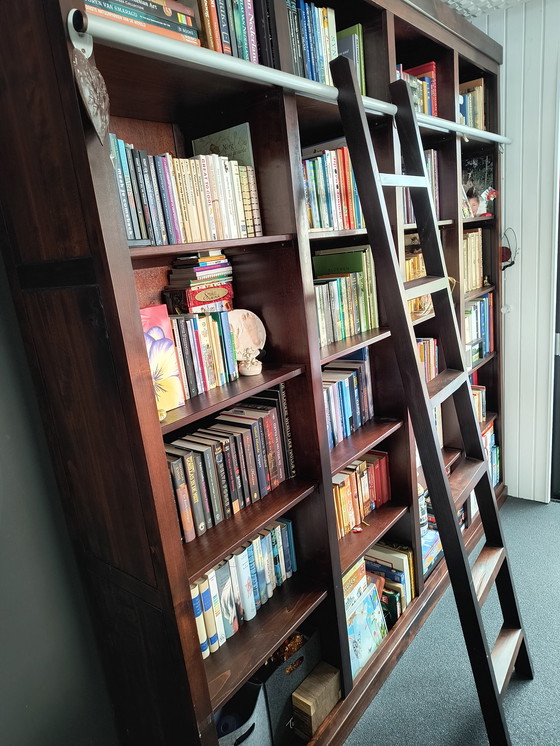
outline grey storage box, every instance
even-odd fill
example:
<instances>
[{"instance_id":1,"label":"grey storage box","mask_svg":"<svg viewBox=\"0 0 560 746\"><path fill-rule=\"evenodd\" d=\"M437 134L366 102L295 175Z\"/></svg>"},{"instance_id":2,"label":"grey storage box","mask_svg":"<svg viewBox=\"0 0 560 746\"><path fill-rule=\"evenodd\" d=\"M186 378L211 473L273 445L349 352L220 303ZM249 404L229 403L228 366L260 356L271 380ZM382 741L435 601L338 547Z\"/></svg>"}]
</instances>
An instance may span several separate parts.
<instances>
[{"instance_id":1,"label":"grey storage box","mask_svg":"<svg viewBox=\"0 0 560 746\"><path fill-rule=\"evenodd\" d=\"M216 722L220 746L272 746L270 726L263 685L253 681L248 681L226 704L216 715Z\"/></svg>"},{"instance_id":2,"label":"grey storage box","mask_svg":"<svg viewBox=\"0 0 560 746\"><path fill-rule=\"evenodd\" d=\"M291 695L321 660L320 640L318 630L307 631L300 629L307 639L303 646L286 661L275 666L269 665L264 666L252 677L251 681L258 682L264 686L273 742L274 746L289 746L297 740L293 728Z\"/></svg>"}]
</instances>

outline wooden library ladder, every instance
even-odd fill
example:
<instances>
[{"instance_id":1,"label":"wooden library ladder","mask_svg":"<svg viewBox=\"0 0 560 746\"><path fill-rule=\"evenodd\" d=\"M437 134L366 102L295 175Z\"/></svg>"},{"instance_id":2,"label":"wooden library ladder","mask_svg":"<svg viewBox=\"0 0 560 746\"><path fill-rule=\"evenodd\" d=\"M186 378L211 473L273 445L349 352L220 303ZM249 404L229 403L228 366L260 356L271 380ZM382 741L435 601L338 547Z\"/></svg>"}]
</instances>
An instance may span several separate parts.
<instances>
[{"instance_id":1,"label":"wooden library ladder","mask_svg":"<svg viewBox=\"0 0 560 746\"><path fill-rule=\"evenodd\" d=\"M422 466L434 511L488 735L491 746L500 746L511 743L502 705L502 697L514 668L519 675L532 679L533 673L512 579L495 496L474 406L427 174L420 135L407 83L401 80L390 85L392 99L397 108L395 117L406 175L381 174L379 170L354 71L348 59L339 57L331 63L333 81L338 89L338 104L378 277L378 289L385 308ZM408 282L403 282L390 226L383 187L406 187L410 190L427 276ZM417 360L416 337L408 311L408 301L427 294L432 296L439 349L443 351L446 369L426 384ZM434 408L449 398L453 399L464 446L464 458L449 477L446 473L434 421ZM474 488L486 540L485 545L471 569L456 514ZM496 585L504 622L491 652L483 628L481 608L493 584Z\"/></svg>"}]
</instances>

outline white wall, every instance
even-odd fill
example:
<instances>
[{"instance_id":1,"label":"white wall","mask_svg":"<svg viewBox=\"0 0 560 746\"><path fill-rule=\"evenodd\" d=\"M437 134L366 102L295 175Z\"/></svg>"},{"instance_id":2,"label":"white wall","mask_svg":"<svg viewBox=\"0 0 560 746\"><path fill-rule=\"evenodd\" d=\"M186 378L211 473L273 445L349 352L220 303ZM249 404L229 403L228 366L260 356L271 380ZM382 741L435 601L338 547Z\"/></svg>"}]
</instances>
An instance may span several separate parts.
<instances>
[{"instance_id":1,"label":"white wall","mask_svg":"<svg viewBox=\"0 0 560 746\"><path fill-rule=\"evenodd\" d=\"M560 27L560 2L556 0L532 0L527 3L474 20L476 25L500 43L504 49L504 62L501 75L502 133L511 138L513 144L505 146L502 192L504 196L503 228L512 227L517 235L520 250L515 265L504 272L504 378L505 408L503 452L506 484L511 495L544 502L550 498L555 285L557 248L558 150L558 31Z\"/></svg>"}]
</instances>

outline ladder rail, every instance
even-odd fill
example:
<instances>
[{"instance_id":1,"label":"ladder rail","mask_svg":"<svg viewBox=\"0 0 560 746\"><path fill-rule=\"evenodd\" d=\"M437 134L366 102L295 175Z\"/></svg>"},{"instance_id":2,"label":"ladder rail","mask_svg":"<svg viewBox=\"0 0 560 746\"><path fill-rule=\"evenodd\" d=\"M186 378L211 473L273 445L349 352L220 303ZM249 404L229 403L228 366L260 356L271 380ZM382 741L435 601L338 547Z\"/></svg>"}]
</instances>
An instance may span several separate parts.
<instances>
[{"instance_id":1,"label":"ladder rail","mask_svg":"<svg viewBox=\"0 0 560 746\"><path fill-rule=\"evenodd\" d=\"M333 80L339 91L338 102L366 227L378 274L383 280L378 289L386 314L421 462L436 516L453 591L486 727L492 746L510 744L502 703L502 693L514 668L525 675L533 675L504 544L498 509L472 397L460 335L448 281L441 284L438 279L448 280L431 191L428 184L422 144L407 85L403 80L390 85L397 108L396 121L409 183L425 182L425 186L410 187L427 271L438 329L438 339L442 347L448 372L430 387L426 384L417 359L415 337L406 301L415 291L402 280L383 192L383 183L392 183L386 175L380 174L353 66L347 59L340 57L330 63ZM491 655L481 619L481 601L478 597L457 517L457 509L443 462L433 415L433 405L450 396L453 400L463 439L465 455L472 476L465 481L459 499L474 486L482 522L488 541L488 551L481 559L481 565L497 546L501 564L491 571L483 595L484 599L492 584L496 585L504 618L504 625ZM477 581L485 568L477 568ZM403 185L397 177L392 185Z\"/></svg>"}]
</instances>

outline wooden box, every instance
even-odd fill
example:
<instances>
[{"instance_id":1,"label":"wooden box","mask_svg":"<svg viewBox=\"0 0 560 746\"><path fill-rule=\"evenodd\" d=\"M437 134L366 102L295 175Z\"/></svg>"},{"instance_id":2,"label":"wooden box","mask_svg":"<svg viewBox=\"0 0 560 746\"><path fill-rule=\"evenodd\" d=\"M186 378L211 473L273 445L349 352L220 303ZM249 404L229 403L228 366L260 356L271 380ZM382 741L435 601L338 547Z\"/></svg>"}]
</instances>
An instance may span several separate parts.
<instances>
[{"instance_id":1,"label":"wooden box","mask_svg":"<svg viewBox=\"0 0 560 746\"><path fill-rule=\"evenodd\" d=\"M296 734L305 739L310 739L326 717L339 700L341 696L340 672L328 663L321 661L312 672L292 694L293 714Z\"/></svg>"}]
</instances>

